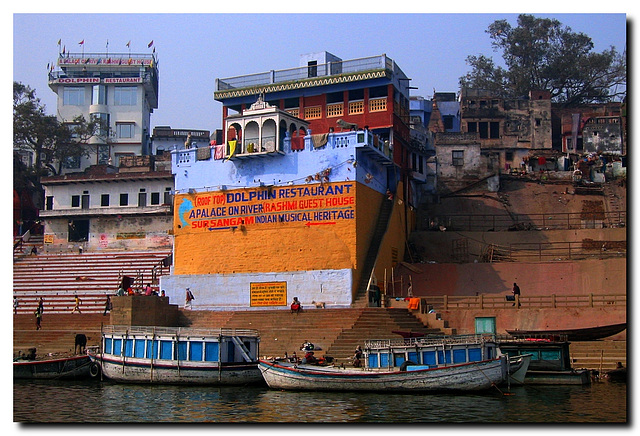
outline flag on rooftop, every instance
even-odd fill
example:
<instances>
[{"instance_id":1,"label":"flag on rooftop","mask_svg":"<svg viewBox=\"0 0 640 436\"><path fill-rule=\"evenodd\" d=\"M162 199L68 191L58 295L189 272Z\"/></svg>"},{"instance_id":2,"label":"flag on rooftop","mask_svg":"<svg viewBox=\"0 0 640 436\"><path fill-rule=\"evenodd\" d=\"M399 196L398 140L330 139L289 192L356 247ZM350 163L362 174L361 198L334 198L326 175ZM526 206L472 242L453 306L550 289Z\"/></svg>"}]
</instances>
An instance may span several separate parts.
<instances>
[{"instance_id":1,"label":"flag on rooftop","mask_svg":"<svg viewBox=\"0 0 640 436\"><path fill-rule=\"evenodd\" d=\"M128 47L129 49L131 41L129 40L127 44L126 43L126 47Z\"/></svg>"},{"instance_id":2,"label":"flag on rooftop","mask_svg":"<svg viewBox=\"0 0 640 436\"><path fill-rule=\"evenodd\" d=\"M79 45L83 45L84 43L84 39L78 43Z\"/></svg>"},{"instance_id":3,"label":"flag on rooftop","mask_svg":"<svg viewBox=\"0 0 640 436\"><path fill-rule=\"evenodd\" d=\"M153 45L154 41L152 39L151 41L148 45L148 48L151 48Z\"/></svg>"}]
</instances>

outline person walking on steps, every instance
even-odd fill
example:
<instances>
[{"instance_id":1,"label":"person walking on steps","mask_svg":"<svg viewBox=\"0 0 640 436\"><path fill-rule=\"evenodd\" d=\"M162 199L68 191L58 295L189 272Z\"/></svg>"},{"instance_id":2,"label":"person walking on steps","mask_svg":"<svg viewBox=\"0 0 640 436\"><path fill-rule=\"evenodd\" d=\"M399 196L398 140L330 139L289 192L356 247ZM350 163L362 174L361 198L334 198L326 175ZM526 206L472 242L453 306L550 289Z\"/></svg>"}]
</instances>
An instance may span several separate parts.
<instances>
[{"instance_id":1,"label":"person walking on steps","mask_svg":"<svg viewBox=\"0 0 640 436\"><path fill-rule=\"evenodd\" d=\"M514 296L514 297L518 304L518 308L519 307L521 306L520 302L520 298L521 292L519 286L514 281L513 288L512 292ZM513 305L514 307L516 303L514 301Z\"/></svg>"},{"instance_id":2,"label":"person walking on steps","mask_svg":"<svg viewBox=\"0 0 640 436\"><path fill-rule=\"evenodd\" d=\"M40 330L41 328L41 323L42 313L38 307L35 312L36 324L36 330Z\"/></svg>"},{"instance_id":3,"label":"person walking on steps","mask_svg":"<svg viewBox=\"0 0 640 436\"><path fill-rule=\"evenodd\" d=\"M79 313L81 313L80 306L82 300L79 298L77 294L75 294L74 299L74 308L72 312L73 313L75 313L77 311Z\"/></svg>"},{"instance_id":4,"label":"person walking on steps","mask_svg":"<svg viewBox=\"0 0 640 436\"><path fill-rule=\"evenodd\" d=\"M191 294L190 288L186 288L185 303L184 308L187 309L192 309L192 302L195 298L192 293Z\"/></svg>"}]
</instances>

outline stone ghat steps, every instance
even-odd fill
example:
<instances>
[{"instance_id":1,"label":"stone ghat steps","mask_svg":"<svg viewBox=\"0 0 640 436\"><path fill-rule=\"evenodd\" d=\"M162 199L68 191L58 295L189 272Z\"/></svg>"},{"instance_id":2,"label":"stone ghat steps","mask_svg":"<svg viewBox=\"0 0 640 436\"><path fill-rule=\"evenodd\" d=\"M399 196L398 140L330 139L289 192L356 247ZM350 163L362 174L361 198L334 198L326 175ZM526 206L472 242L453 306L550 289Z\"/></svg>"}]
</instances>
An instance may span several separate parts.
<instances>
[{"instance_id":1,"label":"stone ghat steps","mask_svg":"<svg viewBox=\"0 0 640 436\"><path fill-rule=\"evenodd\" d=\"M13 264L13 293L19 300L19 313L32 313L35 309L34 303L41 296L45 301L45 311L62 313L72 310L74 305L74 294L78 294L82 301L82 309L97 313L104 310L106 295L114 295L123 276L140 277L146 284L151 282L153 269L159 265L172 252L164 250L158 251L124 252L94 252L79 254L43 254L27 256ZM169 268L164 268L163 272L168 272Z\"/></svg>"},{"instance_id":2,"label":"stone ghat steps","mask_svg":"<svg viewBox=\"0 0 640 436\"><path fill-rule=\"evenodd\" d=\"M41 330L36 330L35 317L28 315L13 315L13 343L14 351L25 351L29 348L35 347L39 356L58 353L67 354L73 352L76 333L83 333L88 337L87 346L99 346L101 323L109 324L109 316L104 316L100 314L49 314L45 311L41 324Z\"/></svg>"},{"instance_id":3,"label":"stone ghat steps","mask_svg":"<svg viewBox=\"0 0 640 436\"><path fill-rule=\"evenodd\" d=\"M615 369L617 362L621 362L626 368L627 364L626 360L627 352L627 341L616 341L599 340L595 341L570 342L570 351L572 367L577 368L581 368L594 369L600 371L606 371Z\"/></svg>"},{"instance_id":4,"label":"stone ghat steps","mask_svg":"<svg viewBox=\"0 0 640 436\"><path fill-rule=\"evenodd\" d=\"M427 328L416 318L404 309L366 308L352 308L350 309L327 309L310 310L295 314L285 311L244 311L232 312L230 318L219 312L205 312L180 310L190 327L204 327L251 328L259 331L261 337L260 356L284 356L285 352L289 355L301 353L300 347L307 339L322 349L315 352L316 356L328 355L346 363L353 355L356 345L364 345L365 339L397 339L401 337L393 330L420 332L436 334L441 330Z\"/></svg>"}]
</instances>

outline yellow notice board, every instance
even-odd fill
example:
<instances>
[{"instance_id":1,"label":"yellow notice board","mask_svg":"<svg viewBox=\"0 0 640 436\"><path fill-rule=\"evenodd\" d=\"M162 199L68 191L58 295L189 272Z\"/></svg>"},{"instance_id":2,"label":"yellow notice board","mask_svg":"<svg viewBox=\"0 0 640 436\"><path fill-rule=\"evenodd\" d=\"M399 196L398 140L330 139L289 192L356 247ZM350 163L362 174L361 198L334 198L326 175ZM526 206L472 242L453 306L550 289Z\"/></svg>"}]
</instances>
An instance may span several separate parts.
<instances>
[{"instance_id":1,"label":"yellow notice board","mask_svg":"<svg viewBox=\"0 0 640 436\"><path fill-rule=\"evenodd\" d=\"M250 285L250 303L251 307L280 306L287 306L287 282L252 282Z\"/></svg>"}]
</instances>

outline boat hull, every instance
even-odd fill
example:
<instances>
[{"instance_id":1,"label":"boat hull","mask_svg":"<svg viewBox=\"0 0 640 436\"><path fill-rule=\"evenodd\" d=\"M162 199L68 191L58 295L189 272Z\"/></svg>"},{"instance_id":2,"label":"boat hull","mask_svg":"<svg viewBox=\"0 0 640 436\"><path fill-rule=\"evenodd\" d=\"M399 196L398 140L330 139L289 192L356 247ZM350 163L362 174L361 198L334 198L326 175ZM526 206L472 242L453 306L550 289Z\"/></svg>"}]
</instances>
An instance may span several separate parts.
<instances>
[{"instance_id":1,"label":"boat hull","mask_svg":"<svg viewBox=\"0 0 640 436\"><path fill-rule=\"evenodd\" d=\"M342 369L338 367L318 367L311 365L296 365L288 363L259 360L259 367L268 386L272 388L290 390L338 391L400 391L404 392L471 391L485 390L504 381L507 375L507 362L505 357L495 359L436 368L401 371L393 371L377 369Z\"/></svg>"},{"instance_id":2,"label":"boat hull","mask_svg":"<svg viewBox=\"0 0 640 436\"><path fill-rule=\"evenodd\" d=\"M623 332L627 327L626 323L621 323L619 324L615 324L603 326L576 329L554 330L505 330L511 335L518 338L527 337L525 338L538 337L564 337L569 341L591 341L608 337Z\"/></svg>"},{"instance_id":3,"label":"boat hull","mask_svg":"<svg viewBox=\"0 0 640 436\"><path fill-rule=\"evenodd\" d=\"M525 383L526 375L532 358L532 354L524 354L526 355L515 356L512 358L510 358L510 367L509 382L521 385Z\"/></svg>"},{"instance_id":4,"label":"boat hull","mask_svg":"<svg viewBox=\"0 0 640 436\"><path fill-rule=\"evenodd\" d=\"M17 361L13 363L13 375L14 379L81 379L90 377L90 371L91 361L90 357L85 355L66 358L41 360Z\"/></svg>"},{"instance_id":5,"label":"boat hull","mask_svg":"<svg viewBox=\"0 0 640 436\"><path fill-rule=\"evenodd\" d=\"M580 369L578 370L550 371L527 371L524 381L524 385L587 385L591 383L591 371L584 369Z\"/></svg>"},{"instance_id":6,"label":"boat hull","mask_svg":"<svg viewBox=\"0 0 640 436\"><path fill-rule=\"evenodd\" d=\"M224 363L220 366L217 362L180 362L174 361L168 362L150 361L149 359L129 358L124 359L97 355L93 358L100 366L103 377L116 382L125 383L179 384L216 385L232 385L265 384L256 363Z\"/></svg>"}]
</instances>

